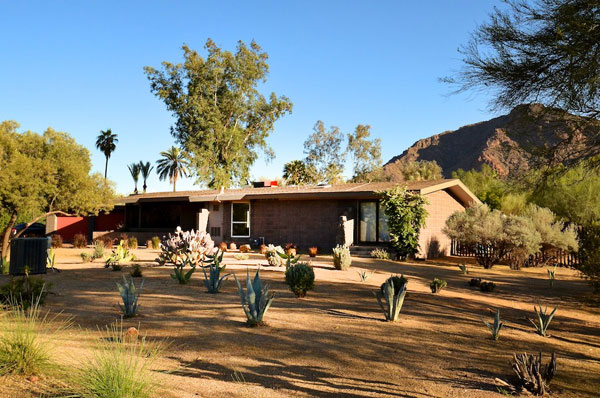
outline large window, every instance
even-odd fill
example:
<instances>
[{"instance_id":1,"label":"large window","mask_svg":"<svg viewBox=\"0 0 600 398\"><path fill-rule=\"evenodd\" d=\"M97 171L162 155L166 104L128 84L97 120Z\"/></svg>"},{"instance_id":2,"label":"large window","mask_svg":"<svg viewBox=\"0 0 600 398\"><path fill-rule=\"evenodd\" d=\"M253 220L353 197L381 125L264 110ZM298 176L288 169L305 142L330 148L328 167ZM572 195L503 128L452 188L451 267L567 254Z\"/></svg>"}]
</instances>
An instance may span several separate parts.
<instances>
[{"instance_id":1,"label":"large window","mask_svg":"<svg viewBox=\"0 0 600 398\"><path fill-rule=\"evenodd\" d=\"M379 202L373 201L365 201L360 203L359 214L359 241L365 243L385 242L389 241L389 234L387 222L387 216L384 211Z\"/></svg>"},{"instance_id":2,"label":"large window","mask_svg":"<svg viewBox=\"0 0 600 398\"><path fill-rule=\"evenodd\" d=\"M250 203L232 203L231 212L232 215L231 220L231 237L250 237Z\"/></svg>"}]
</instances>

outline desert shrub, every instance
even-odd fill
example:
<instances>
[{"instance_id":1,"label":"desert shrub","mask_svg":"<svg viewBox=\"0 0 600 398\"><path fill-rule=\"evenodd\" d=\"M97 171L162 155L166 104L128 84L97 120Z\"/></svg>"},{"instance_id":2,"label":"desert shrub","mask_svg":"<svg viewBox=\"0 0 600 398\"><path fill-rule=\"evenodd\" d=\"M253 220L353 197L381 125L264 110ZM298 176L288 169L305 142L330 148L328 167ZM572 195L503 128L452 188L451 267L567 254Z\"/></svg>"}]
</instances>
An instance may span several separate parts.
<instances>
[{"instance_id":1,"label":"desert shrub","mask_svg":"<svg viewBox=\"0 0 600 398\"><path fill-rule=\"evenodd\" d=\"M81 234L75 234L73 238L73 246L76 248L85 248L87 245L87 238L85 235Z\"/></svg>"},{"instance_id":2,"label":"desert shrub","mask_svg":"<svg viewBox=\"0 0 600 398\"><path fill-rule=\"evenodd\" d=\"M22 277L13 277L6 283L0 287L0 302L5 305L16 305L21 306L25 310L29 309L32 305L36 305L40 306L44 304L46 298L49 290L52 286L52 284L46 282L42 277L30 277L27 272L26 275Z\"/></svg>"},{"instance_id":3,"label":"desert shrub","mask_svg":"<svg viewBox=\"0 0 600 398\"><path fill-rule=\"evenodd\" d=\"M408 190L404 187L396 186L393 188L379 192L381 196L381 203L387 217L387 221L390 247L395 251L395 256L397 260L413 256L419 251L419 240L420 230L425 224L427 213L424 206L428 203L424 196Z\"/></svg>"},{"instance_id":4,"label":"desert shrub","mask_svg":"<svg viewBox=\"0 0 600 398\"><path fill-rule=\"evenodd\" d=\"M352 260L349 247L342 245L337 245L333 250L333 261L334 267L338 270L344 270L348 269L351 265Z\"/></svg>"},{"instance_id":5,"label":"desert shrub","mask_svg":"<svg viewBox=\"0 0 600 398\"><path fill-rule=\"evenodd\" d=\"M170 274L171 278L179 282L179 284L187 284L190 280L192 275L195 271L196 267L194 264L190 264L182 263L184 264L176 264L173 270L173 274ZM185 268L188 264L190 269L186 271Z\"/></svg>"},{"instance_id":6,"label":"desert shrub","mask_svg":"<svg viewBox=\"0 0 600 398\"><path fill-rule=\"evenodd\" d=\"M269 244L266 249L265 256L269 265L272 266L283 266L283 260L280 254L285 254L284 249L280 246L276 246Z\"/></svg>"},{"instance_id":7,"label":"desert shrub","mask_svg":"<svg viewBox=\"0 0 600 398\"><path fill-rule=\"evenodd\" d=\"M491 282L483 281L485 282L481 282L479 286L481 292L486 292L484 293L492 292L494 291L496 287L495 283Z\"/></svg>"},{"instance_id":8,"label":"desert shrub","mask_svg":"<svg viewBox=\"0 0 600 398\"><path fill-rule=\"evenodd\" d=\"M537 317L535 321L531 319L529 319L531 323L535 326L537 333L542 336L546 336L548 328L553 318L558 307L557 305L549 314L548 311L548 307L543 308L540 303L538 308L534 305L534 311Z\"/></svg>"},{"instance_id":9,"label":"desert shrub","mask_svg":"<svg viewBox=\"0 0 600 398\"><path fill-rule=\"evenodd\" d=\"M374 258L381 259L389 259L390 257L389 253L387 250L379 248L376 248L370 252L370 256Z\"/></svg>"},{"instance_id":10,"label":"desert shrub","mask_svg":"<svg viewBox=\"0 0 600 398\"><path fill-rule=\"evenodd\" d=\"M581 246L580 252L581 258L581 262L578 267L578 269L582 277L586 278L596 293L600 293L600 222L593 222L583 227L580 238Z\"/></svg>"},{"instance_id":11,"label":"desert shrub","mask_svg":"<svg viewBox=\"0 0 600 398\"><path fill-rule=\"evenodd\" d=\"M465 261L462 261L461 264L458 265L459 268L462 273L462 274L467 275L469 273L467 265Z\"/></svg>"},{"instance_id":12,"label":"desert shrub","mask_svg":"<svg viewBox=\"0 0 600 398\"><path fill-rule=\"evenodd\" d=\"M403 305L406 294L406 290L407 280L403 277L396 277L389 277L382 285L380 289L374 293L378 303L383 311L386 321L389 321L396 322Z\"/></svg>"},{"instance_id":13,"label":"desert shrub","mask_svg":"<svg viewBox=\"0 0 600 398\"><path fill-rule=\"evenodd\" d=\"M94 259L100 259L104 257L105 251L105 246L103 241L97 240L96 240L94 244L94 249L92 255Z\"/></svg>"},{"instance_id":14,"label":"desert shrub","mask_svg":"<svg viewBox=\"0 0 600 398\"><path fill-rule=\"evenodd\" d=\"M223 281L227 279L231 274L231 273L221 276L221 272L226 268L226 265L221 265L224 253L224 252L217 250L218 251L211 255L207 255L207 261L206 265L202 267L203 273L205 278L204 283L208 293L214 294L218 293ZM207 275L206 268L210 269Z\"/></svg>"},{"instance_id":15,"label":"desert shrub","mask_svg":"<svg viewBox=\"0 0 600 398\"><path fill-rule=\"evenodd\" d=\"M114 271L118 271L122 268L122 264L132 261L134 257L126 246L126 241L120 241L119 245L113 249L110 256L106 259L105 264L105 268L112 267Z\"/></svg>"},{"instance_id":16,"label":"desert shrub","mask_svg":"<svg viewBox=\"0 0 600 398\"><path fill-rule=\"evenodd\" d=\"M156 396L158 381L153 371L156 360L165 347L162 341L152 342L143 337L132 343L121 325L110 325L101 339L97 339L92 348L92 356L83 356L80 365L72 377L72 384L76 386L79 396L86 398L114 398L118 397L137 398L150 398Z\"/></svg>"},{"instance_id":17,"label":"desert shrub","mask_svg":"<svg viewBox=\"0 0 600 398\"><path fill-rule=\"evenodd\" d=\"M249 273L247 270L246 288L245 292L235 274L234 275L237 284L242 306L247 318L247 324L250 326L259 326L263 325L263 319L274 298L274 293L269 293L268 284L263 284L260 278L259 270L257 270L253 280L250 279Z\"/></svg>"},{"instance_id":18,"label":"desert shrub","mask_svg":"<svg viewBox=\"0 0 600 398\"><path fill-rule=\"evenodd\" d=\"M285 272L285 282L293 293L298 297L305 297L307 292L308 291L314 289L314 283L315 275L312 267L306 263L300 262L288 267Z\"/></svg>"},{"instance_id":19,"label":"desert shrub","mask_svg":"<svg viewBox=\"0 0 600 398\"><path fill-rule=\"evenodd\" d=\"M246 253L236 253L235 252L234 257L237 260L244 261L249 259L249 255Z\"/></svg>"},{"instance_id":20,"label":"desert shrub","mask_svg":"<svg viewBox=\"0 0 600 398\"><path fill-rule=\"evenodd\" d=\"M152 244L152 249L158 250L159 248L160 250L160 243L161 241L159 237L158 236L154 236L151 238Z\"/></svg>"},{"instance_id":21,"label":"desert shrub","mask_svg":"<svg viewBox=\"0 0 600 398\"><path fill-rule=\"evenodd\" d=\"M138 241L136 237L129 237L127 241L127 245L129 249L137 249L138 245Z\"/></svg>"},{"instance_id":22,"label":"desert shrub","mask_svg":"<svg viewBox=\"0 0 600 398\"><path fill-rule=\"evenodd\" d=\"M136 288L132 278L131 277L128 281L123 274L123 283L116 282L123 304L119 304L125 318L133 317L137 314L137 310L139 307L138 302L139 296L143 287L144 282L143 278L139 287L140 288Z\"/></svg>"},{"instance_id":23,"label":"desert shrub","mask_svg":"<svg viewBox=\"0 0 600 398\"><path fill-rule=\"evenodd\" d=\"M444 280L436 278L434 278L434 279L430 284L430 288L432 292L433 293L437 293L443 289L447 286L447 282Z\"/></svg>"},{"instance_id":24,"label":"desert shrub","mask_svg":"<svg viewBox=\"0 0 600 398\"><path fill-rule=\"evenodd\" d=\"M316 247L309 247L308 251L309 257L313 257L313 258L317 256L318 252L318 248Z\"/></svg>"},{"instance_id":25,"label":"desert shrub","mask_svg":"<svg viewBox=\"0 0 600 398\"><path fill-rule=\"evenodd\" d=\"M51 237L51 247L54 248L62 248L63 244L63 239L61 235L57 234L53 234Z\"/></svg>"},{"instance_id":26,"label":"desert shrub","mask_svg":"<svg viewBox=\"0 0 600 398\"><path fill-rule=\"evenodd\" d=\"M31 306L27 309L20 306L9 307L0 318L0 375L13 374L23 375L44 374L51 373L56 367L52 360L53 342L53 335L68 326L68 321L61 321L56 318L48 319L47 315L41 315L38 300L34 298Z\"/></svg>"},{"instance_id":27,"label":"desert shrub","mask_svg":"<svg viewBox=\"0 0 600 398\"><path fill-rule=\"evenodd\" d=\"M480 287L482 280L481 278L472 278L469 282L469 286L474 287Z\"/></svg>"},{"instance_id":28,"label":"desert shrub","mask_svg":"<svg viewBox=\"0 0 600 398\"><path fill-rule=\"evenodd\" d=\"M81 254L80 252L80 256L83 262L93 262L94 259L93 258L92 254L86 252L82 252Z\"/></svg>"},{"instance_id":29,"label":"desert shrub","mask_svg":"<svg viewBox=\"0 0 600 398\"><path fill-rule=\"evenodd\" d=\"M486 321L482 320L485 325L487 326L491 333L491 336L492 340L496 341L498 340L500 331L504 323L500 320L500 314L499 309L498 309L495 315L493 323L490 323Z\"/></svg>"},{"instance_id":30,"label":"desert shrub","mask_svg":"<svg viewBox=\"0 0 600 398\"><path fill-rule=\"evenodd\" d=\"M296 255L297 253L297 249L298 249L297 245L296 245L292 243L287 243L285 246L285 253L289 255Z\"/></svg>"},{"instance_id":31,"label":"desert shrub","mask_svg":"<svg viewBox=\"0 0 600 398\"><path fill-rule=\"evenodd\" d=\"M178 226L175 233L163 238L160 245L161 252L157 261L160 265L173 264L177 267L181 267L185 265L189 264L195 267L201 264L207 254L211 254L214 250L214 243L209 234L203 231L195 232L194 230L188 231L184 231Z\"/></svg>"},{"instance_id":32,"label":"desert shrub","mask_svg":"<svg viewBox=\"0 0 600 398\"><path fill-rule=\"evenodd\" d=\"M132 268L131 276L134 277L142 277L143 273L140 264L134 264Z\"/></svg>"},{"instance_id":33,"label":"desert shrub","mask_svg":"<svg viewBox=\"0 0 600 398\"><path fill-rule=\"evenodd\" d=\"M546 396L548 391L548 386L556 374L556 357L554 352L549 362L545 365L543 363L542 354L540 351L539 356L535 357L526 353L518 354L513 354L513 362L511 362L512 369L516 377L513 388L515 392L520 393L525 391L536 396Z\"/></svg>"}]
</instances>

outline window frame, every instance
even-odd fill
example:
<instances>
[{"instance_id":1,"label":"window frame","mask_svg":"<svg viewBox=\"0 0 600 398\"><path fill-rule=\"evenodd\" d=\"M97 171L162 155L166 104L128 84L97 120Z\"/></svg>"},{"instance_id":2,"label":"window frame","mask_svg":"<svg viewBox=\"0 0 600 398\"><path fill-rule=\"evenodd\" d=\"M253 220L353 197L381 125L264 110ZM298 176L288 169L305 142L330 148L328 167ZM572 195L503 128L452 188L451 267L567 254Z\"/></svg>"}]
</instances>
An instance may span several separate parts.
<instances>
[{"instance_id":1,"label":"window frame","mask_svg":"<svg viewBox=\"0 0 600 398\"><path fill-rule=\"evenodd\" d=\"M249 238L251 234L251 203L247 201L240 201L236 202L231 202L231 206L230 227L231 228L230 233L231 238ZM237 221L233 221L234 209L233 210L234 204L248 204L247 218L247 222ZM233 229L234 224L242 224L247 226L248 231L248 235L234 235L234 227Z\"/></svg>"}]
</instances>

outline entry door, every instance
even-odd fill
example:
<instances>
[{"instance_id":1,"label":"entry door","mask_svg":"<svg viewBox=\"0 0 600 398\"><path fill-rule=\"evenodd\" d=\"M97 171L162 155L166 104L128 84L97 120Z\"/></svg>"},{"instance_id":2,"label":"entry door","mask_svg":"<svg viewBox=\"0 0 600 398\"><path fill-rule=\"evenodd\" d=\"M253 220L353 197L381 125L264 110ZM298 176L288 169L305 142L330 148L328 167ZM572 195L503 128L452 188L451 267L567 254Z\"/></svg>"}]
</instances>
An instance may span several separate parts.
<instances>
[{"instance_id":1,"label":"entry door","mask_svg":"<svg viewBox=\"0 0 600 398\"><path fill-rule=\"evenodd\" d=\"M368 243L385 242L389 241L389 236L386 216L378 201L365 201L360 202L359 211L359 242L364 243Z\"/></svg>"}]
</instances>

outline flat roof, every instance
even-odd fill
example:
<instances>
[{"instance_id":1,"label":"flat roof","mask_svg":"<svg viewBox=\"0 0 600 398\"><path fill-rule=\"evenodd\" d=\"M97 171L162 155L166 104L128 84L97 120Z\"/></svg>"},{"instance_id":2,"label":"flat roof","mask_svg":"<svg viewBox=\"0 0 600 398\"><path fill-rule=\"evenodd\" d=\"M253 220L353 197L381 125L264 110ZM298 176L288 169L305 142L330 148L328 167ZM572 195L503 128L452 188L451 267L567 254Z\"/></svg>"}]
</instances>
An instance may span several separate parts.
<instances>
[{"instance_id":1,"label":"flat roof","mask_svg":"<svg viewBox=\"0 0 600 398\"><path fill-rule=\"evenodd\" d=\"M417 191L425 195L441 190L448 190L466 205L473 203L480 203L476 196L458 179L441 179L430 181L386 182L353 183L330 185L316 185L269 187L248 187L232 189L212 190L202 190L132 194L119 200L120 205L130 203L172 201L201 202L240 201L258 199L286 199L290 200L317 199L334 199L353 198L362 199L377 198L377 191L385 190L397 185L405 186L408 190Z\"/></svg>"}]
</instances>

